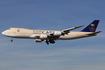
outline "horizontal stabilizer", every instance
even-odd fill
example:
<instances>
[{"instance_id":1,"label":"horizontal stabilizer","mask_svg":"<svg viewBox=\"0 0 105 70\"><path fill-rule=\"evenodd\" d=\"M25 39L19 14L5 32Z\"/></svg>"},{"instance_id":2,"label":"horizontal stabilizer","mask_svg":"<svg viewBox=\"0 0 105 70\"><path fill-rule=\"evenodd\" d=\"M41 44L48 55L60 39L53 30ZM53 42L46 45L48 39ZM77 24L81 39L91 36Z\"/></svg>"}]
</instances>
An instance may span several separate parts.
<instances>
[{"instance_id":1,"label":"horizontal stabilizer","mask_svg":"<svg viewBox=\"0 0 105 70\"><path fill-rule=\"evenodd\" d=\"M86 35L96 35L101 32L103 31L98 31L96 32L94 32Z\"/></svg>"}]
</instances>

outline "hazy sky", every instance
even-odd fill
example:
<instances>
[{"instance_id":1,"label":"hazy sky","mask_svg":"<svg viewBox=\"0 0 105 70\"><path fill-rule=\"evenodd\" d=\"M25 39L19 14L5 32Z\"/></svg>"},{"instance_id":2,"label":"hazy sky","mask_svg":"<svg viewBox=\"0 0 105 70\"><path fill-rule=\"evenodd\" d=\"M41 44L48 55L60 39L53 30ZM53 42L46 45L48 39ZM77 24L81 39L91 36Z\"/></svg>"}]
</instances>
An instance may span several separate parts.
<instances>
[{"instance_id":1,"label":"hazy sky","mask_svg":"<svg viewBox=\"0 0 105 70\"><path fill-rule=\"evenodd\" d=\"M41 43L36 43L35 44L34 39L14 39L13 38L14 42L10 42L11 39L0 34L0 70L105 70L105 1L103 0L0 0L0 33L5 30L11 27L26 28L32 29L55 30L61 30L81 25L85 25L84 27L74 30L75 31L80 31L94 20L100 20L100 22L98 26L97 31L103 31L94 37L85 38L81 39L64 41L58 41L54 44L47 45L47 44L43 42Z\"/></svg>"}]
</instances>

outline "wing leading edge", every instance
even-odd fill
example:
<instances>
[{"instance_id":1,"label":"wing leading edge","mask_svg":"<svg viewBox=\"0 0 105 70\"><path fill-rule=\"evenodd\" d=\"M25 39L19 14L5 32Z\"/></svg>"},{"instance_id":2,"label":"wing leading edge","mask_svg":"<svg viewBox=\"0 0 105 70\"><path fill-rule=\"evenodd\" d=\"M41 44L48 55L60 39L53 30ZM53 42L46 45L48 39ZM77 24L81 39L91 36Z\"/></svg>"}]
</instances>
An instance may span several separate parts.
<instances>
[{"instance_id":1,"label":"wing leading edge","mask_svg":"<svg viewBox=\"0 0 105 70\"><path fill-rule=\"evenodd\" d=\"M62 33L67 34L72 30L85 26L83 25L75 27L74 27L67 29L61 31Z\"/></svg>"}]
</instances>

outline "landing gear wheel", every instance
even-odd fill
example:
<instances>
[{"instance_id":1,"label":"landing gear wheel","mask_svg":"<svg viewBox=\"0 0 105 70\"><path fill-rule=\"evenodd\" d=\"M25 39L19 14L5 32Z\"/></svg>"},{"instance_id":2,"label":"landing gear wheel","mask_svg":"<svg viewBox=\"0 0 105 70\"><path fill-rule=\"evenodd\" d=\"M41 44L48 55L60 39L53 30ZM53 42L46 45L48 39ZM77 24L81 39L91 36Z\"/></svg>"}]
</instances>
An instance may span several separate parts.
<instances>
[{"instance_id":1,"label":"landing gear wheel","mask_svg":"<svg viewBox=\"0 0 105 70\"><path fill-rule=\"evenodd\" d=\"M49 45L49 43L46 44Z\"/></svg>"},{"instance_id":2,"label":"landing gear wheel","mask_svg":"<svg viewBox=\"0 0 105 70\"><path fill-rule=\"evenodd\" d=\"M50 43L54 44L56 42L54 40L50 40Z\"/></svg>"},{"instance_id":3,"label":"landing gear wheel","mask_svg":"<svg viewBox=\"0 0 105 70\"><path fill-rule=\"evenodd\" d=\"M13 42L13 40L10 41Z\"/></svg>"},{"instance_id":4,"label":"landing gear wheel","mask_svg":"<svg viewBox=\"0 0 105 70\"><path fill-rule=\"evenodd\" d=\"M47 45L49 45L49 43L50 42L46 41Z\"/></svg>"},{"instance_id":5,"label":"landing gear wheel","mask_svg":"<svg viewBox=\"0 0 105 70\"><path fill-rule=\"evenodd\" d=\"M13 39L11 37L11 42L13 42Z\"/></svg>"},{"instance_id":6,"label":"landing gear wheel","mask_svg":"<svg viewBox=\"0 0 105 70\"><path fill-rule=\"evenodd\" d=\"M49 44L50 43L46 40L43 40L47 43L48 46Z\"/></svg>"}]
</instances>

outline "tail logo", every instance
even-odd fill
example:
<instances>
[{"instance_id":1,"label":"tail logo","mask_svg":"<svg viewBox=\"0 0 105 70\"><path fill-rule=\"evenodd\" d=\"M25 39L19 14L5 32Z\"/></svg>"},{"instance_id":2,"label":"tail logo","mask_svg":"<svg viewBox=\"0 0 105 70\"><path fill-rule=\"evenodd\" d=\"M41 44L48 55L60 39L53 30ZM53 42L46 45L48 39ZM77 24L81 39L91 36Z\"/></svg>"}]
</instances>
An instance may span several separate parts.
<instances>
[{"instance_id":1,"label":"tail logo","mask_svg":"<svg viewBox=\"0 0 105 70\"><path fill-rule=\"evenodd\" d=\"M89 28L89 30L93 32L94 30L95 32L95 25L93 24L91 24Z\"/></svg>"},{"instance_id":2,"label":"tail logo","mask_svg":"<svg viewBox=\"0 0 105 70\"><path fill-rule=\"evenodd\" d=\"M90 25L93 27L96 25L92 24Z\"/></svg>"}]
</instances>

